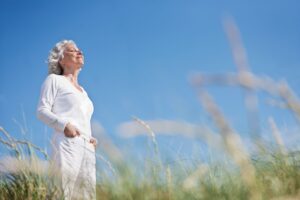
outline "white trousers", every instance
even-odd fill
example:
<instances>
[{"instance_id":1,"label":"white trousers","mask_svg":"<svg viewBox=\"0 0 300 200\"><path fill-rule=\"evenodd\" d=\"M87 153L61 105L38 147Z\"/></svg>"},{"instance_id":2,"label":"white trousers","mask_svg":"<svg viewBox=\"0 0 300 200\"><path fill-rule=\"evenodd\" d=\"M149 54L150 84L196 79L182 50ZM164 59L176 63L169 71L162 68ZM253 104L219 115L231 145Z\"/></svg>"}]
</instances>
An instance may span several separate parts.
<instances>
[{"instance_id":1,"label":"white trousers","mask_svg":"<svg viewBox=\"0 0 300 200\"><path fill-rule=\"evenodd\" d=\"M86 139L81 136L70 138L65 137L62 133L55 133L53 140L53 155L52 157L55 164L58 168L60 172L61 180L61 184L64 194L65 200L83 199L92 200L96 200L96 165L95 150L93 145Z\"/></svg>"}]
</instances>

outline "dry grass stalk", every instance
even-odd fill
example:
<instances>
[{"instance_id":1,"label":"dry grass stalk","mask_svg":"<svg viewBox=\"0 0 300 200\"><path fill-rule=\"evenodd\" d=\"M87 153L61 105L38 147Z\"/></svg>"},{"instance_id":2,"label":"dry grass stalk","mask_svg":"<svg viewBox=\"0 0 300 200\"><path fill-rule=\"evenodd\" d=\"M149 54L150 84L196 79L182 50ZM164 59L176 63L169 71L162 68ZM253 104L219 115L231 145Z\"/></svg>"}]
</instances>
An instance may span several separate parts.
<instances>
[{"instance_id":1,"label":"dry grass stalk","mask_svg":"<svg viewBox=\"0 0 300 200\"><path fill-rule=\"evenodd\" d=\"M10 141L6 141L1 138L0 137L0 142L5 145L12 149L16 154L17 158L19 158L20 159L22 154L21 153L22 148L18 146L20 145L18 144L25 145L28 147L29 151L31 151L31 147L32 148L38 151L43 154L46 159L48 159L48 155L43 149L32 143L28 141L24 140L17 140L12 137L11 136L3 127L0 127L0 132L4 133L4 134L8 139Z\"/></svg>"},{"instance_id":2,"label":"dry grass stalk","mask_svg":"<svg viewBox=\"0 0 300 200\"><path fill-rule=\"evenodd\" d=\"M154 145L155 151L158 156L159 154L158 144L156 140L156 136L155 134L149 125L144 121L138 118L133 116L132 118L146 129L150 135L152 142Z\"/></svg>"},{"instance_id":3,"label":"dry grass stalk","mask_svg":"<svg viewBox=\"0 0 300 200\"><path fill-rule=\"evenodd\" d=\"M278 87L279 94L285 101L289 109L290 108L292 110L299 122L300 122L300 102L298 98L293 92L290 88L288 84L285 82L281 83L280 83Z\"/></svg>"},{"instance_id":4,"label":"dry grass stalk","mask_svg":"<svg viewBox=\"0 0 300 200\"><path fill-rule=\"evenodd\" d=\"M164 167L161 158L159 150L157 141L156 140L156 136L154 132L148 124L144 121L138 118L133 116L132 118L139 124L143 126L149 132L152 142L154 146L154 149L156 157L158 164L158 169L157 171L156 167L152 169L154 173L154 176L157 176L159 174L159 170L160 171L164 173L163 168L164 170ZM152 166L153 168L153 165Z\"/></svg>"},{"instance_id":5,"label":"dry grass stalk","mask_svg":"<svg viewBox=\"0 0 300 200\"><path fill-rule=\"evenodd\" d=\"M281 134L273 118L271 117L269 117L268 121L270 126L273 137L274 137L277 144L279 148L282 155L286 156L287 154L287 150L284 144L283 140L281 136Z\"/></svg>"},{"instance_id":6,"label":"dry grass stalk","mask_svg":"<svg viewBox=\"0 0 300 200\"><path fill-rule=\"evenodd\" d=\"M238 74L237 75L238 80L241 84L242 88L244 88L245 94L245 105L247 110L249 129L254 139L260 144L260 130L258 110L258 101L257 96L254 91L255 89L255 82L254 75L251 73L249 65L247 60L247 56L246 51L242 44L242 40L238 28L232 19L227 18L224 23L225 31L227 34L229 41L231 45L233 55L236 65Z\"/></svg>"},{"instance_id":7,"label":"dry grass stalk","mask_svg":"<svg viewBox=\"0 0 300 200\"><path fill-rule=\"evenodd\" d=\"M199 96L203 106L210 115L218 128L222 136L227 150L229 154L233 159L235 163L239 166L242 179L249 189L251 194L251 199L261 199L260 193L256 185L256 176L255 169L251 163L247 153L243 146L242 142L240 138L236 132L232 129L213 100L211 96L207 93L203 91L199 92Z\"/></svg>"},{"instance_id":8,"label":"dry grass stalk","mask_svg":"<svg viewBox=\"0 0 300 200\"><path fill-rule=\"evenodd\" d=\"M104 162L109 168L115 177L117 175L116 171L112 165L109 161L110 160L105 159L101 154L97 153L95 153L96 157L97 158L98 158Z\"/></svg>"},{"instance_id":9,"label":"dry grass stalk","mask_svg":"<svg viewBox=\"0 0 300 200\"><path fill-rule=\"evenodd\" d=\"M233 57L237 67L239 73L240 72L245 72L249 71L249 65L248 67L247 57L245 49L242 44L242 42L239 31L232 18L228 17L224 20L224 28L230 43L232 49Z\"/></svg>"},{"instance_id":10,"label":"dry grass stalk","mask_svg":"<svg viewBox=\"0 0 300 200\"><path fill-rule=\"evenodd\" d=\"M172 199L173 184L172 184L173 182L172 177L172 173L169 165L168 167L167 165L166 172L167 187L168 191L168 199Z\"/></svg>"}]
</instances>

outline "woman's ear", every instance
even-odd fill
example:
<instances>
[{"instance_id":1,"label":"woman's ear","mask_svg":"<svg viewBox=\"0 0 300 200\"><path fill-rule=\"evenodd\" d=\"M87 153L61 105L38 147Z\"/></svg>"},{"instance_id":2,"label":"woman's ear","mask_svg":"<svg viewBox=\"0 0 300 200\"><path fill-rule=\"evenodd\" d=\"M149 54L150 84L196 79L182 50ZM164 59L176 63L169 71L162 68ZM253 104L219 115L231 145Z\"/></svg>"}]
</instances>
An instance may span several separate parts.
<instances>
[{"instance_id":1,"label":"woman's ear","mask_svg":"<svg viewBox=\"0 0 300 200\"><path fill-rule=\"evenodd\" d=\"M63 66L63 59L61 59L57 62L59 62L60 66Z\"/></svg>"}]
</instances>

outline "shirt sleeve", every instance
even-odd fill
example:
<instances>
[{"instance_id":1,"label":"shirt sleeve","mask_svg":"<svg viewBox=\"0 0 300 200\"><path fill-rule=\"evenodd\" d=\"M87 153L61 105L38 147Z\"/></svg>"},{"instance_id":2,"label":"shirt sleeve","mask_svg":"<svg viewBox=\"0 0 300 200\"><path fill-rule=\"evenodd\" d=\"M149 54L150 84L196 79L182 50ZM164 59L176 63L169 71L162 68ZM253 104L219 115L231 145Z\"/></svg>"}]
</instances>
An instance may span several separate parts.
<instances>
[{"instance_id":1,"label":"shirt sleeve","mask_svg":"<svg viewBox=\"0 0 300 200\"><path fill-rule=\"evenodd\" d=\"M52 109L58 89L55 74L50 74L52 75L48 75L41 88L41 91L37 109L37 118L43 122L50 127L60 132L64 132L65 126L69 122L59 117L54 113L53 114Z\"/></svg>"}]
</instances>

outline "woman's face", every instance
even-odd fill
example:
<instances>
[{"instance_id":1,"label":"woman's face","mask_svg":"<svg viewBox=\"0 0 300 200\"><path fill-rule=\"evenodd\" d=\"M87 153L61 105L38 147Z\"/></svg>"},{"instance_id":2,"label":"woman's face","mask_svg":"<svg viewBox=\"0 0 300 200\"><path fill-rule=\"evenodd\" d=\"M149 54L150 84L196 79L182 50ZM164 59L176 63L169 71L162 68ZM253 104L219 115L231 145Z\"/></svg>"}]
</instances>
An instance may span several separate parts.
<instances>
[{"instance_id":1,"label":"woman's face","mask_svg":"<svg viewBox=\"0 0 300 200\"><path fill-rule=\"evenodd\" d=\"M82 67L84 63L84 57L82 53L75 45L71 44L67 44L65 47L64 54L63 52L64 56L63 59L60 60L60 64L61 64L63 68L73 68L78 69Z\"/></svg>"}]
</instances>

